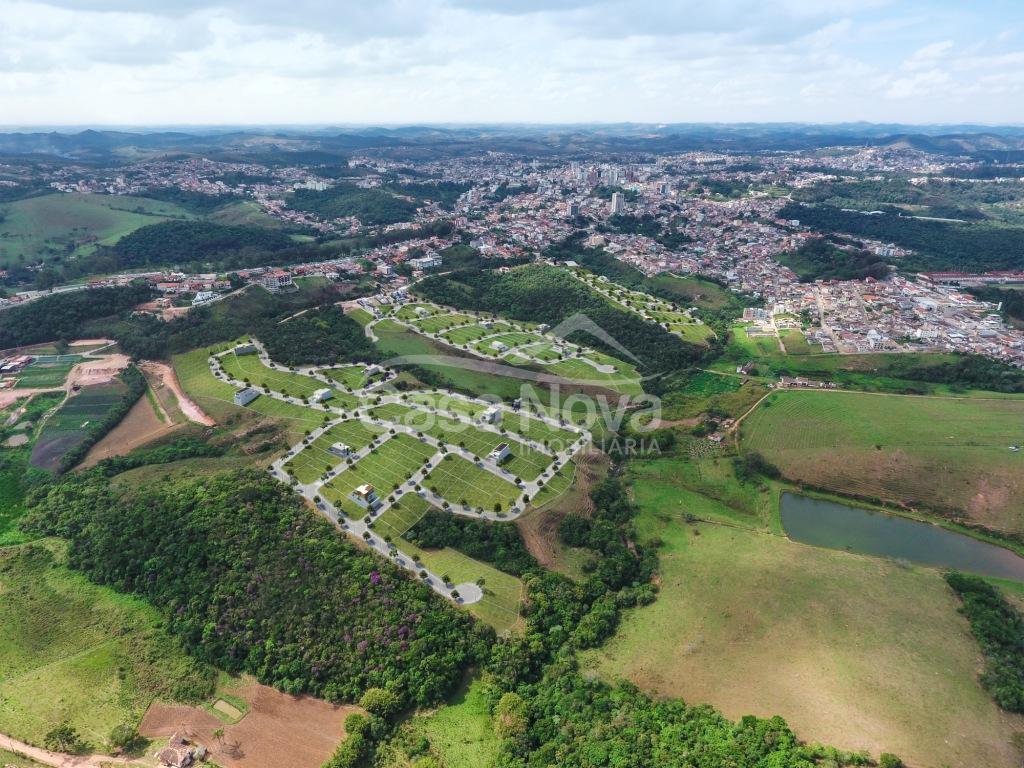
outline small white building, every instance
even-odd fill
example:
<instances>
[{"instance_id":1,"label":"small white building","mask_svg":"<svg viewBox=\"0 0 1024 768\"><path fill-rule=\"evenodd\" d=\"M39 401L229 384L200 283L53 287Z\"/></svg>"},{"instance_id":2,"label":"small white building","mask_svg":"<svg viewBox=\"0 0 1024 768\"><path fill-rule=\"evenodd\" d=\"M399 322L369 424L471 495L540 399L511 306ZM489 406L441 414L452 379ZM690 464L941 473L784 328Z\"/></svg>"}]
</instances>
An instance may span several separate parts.
<instances>
[{"instance_id":1,"label":"small white building","mask_svg":"<svg viewBox=\"0 0 1024 768\"><path fill-rule=\"evenodd\" d=\"M246 406L258 397L260 396L260 391L254 387L247 387L236 392L235 393L233 399L235 405L242 406Z\"/></svg>"},{"instance_id":2,"label":"small white building","mask_svg":"<svg viewBox=\"0 0 1024 768\"><path fill-rule=\"evenodd\" d=\"M346 444L341 442L334 442L329 448L329 452L339 457L344 458L350 456L352 452L350 447Z\"/></svg>"},{"instance_id":3,"label":"small white building","mask_svg":"<svg viewBox=\"0 0 1024 768\"><path fill-rule=\"evenodd\" d=\"M511 455L508 443L501 443L493 449L489 455L489 459L499 464L505 460Z\"/></svg>"},{"instance_id":4,"label":"small white building","mask_svg":"<svg viewBox=\"0 0 1024 768\"><path fill-rule=\"evenodd\" d=\"M254 343L249 342L237 345L234 349L236 356L241 356L245 355L256 354L257 349Z\"/></svg>"},{"instance_id":5,"label":"small white building","mask_svg":"<svg viewBox=\"0 0 1024 768\"><path fill-rule=\"evenodd\" d=\"M501 411L495 407L488 407L481 415L480 419L483 423L490 424L498 424L501 420Z\"/></svg>"},{"instance_id":6,"label":"small white building","mask_svg":"<svg viewBox=\"0 0 1024 768\"><path fill-rule=\"evenodd\" d=\"M490 346L494 350L499 352L503 352L508 349L507 345L500 341L493 341Z\"/></svg>"},{"instance_id":7,"label":"small white building","mask_svg":"<svg viewBox=\"0 0 1024 768\"><path fill-rule=\"evenodd\" d=\"M333 390L327 388L323 388L315 391L312 396L313 402L321 403L332 398L334 394Z\"/></svg>"},{"instance_id":8,"label":"small white building","mask_svg":"<svg viewBox=\"0 0 1024 768\"><path fill-rule=\"evenodd\" d=\"M417 307L413 310L418 317L423 318L429 317L431 315L430 311L423 307Z\"/></svg>"}]
</instances>

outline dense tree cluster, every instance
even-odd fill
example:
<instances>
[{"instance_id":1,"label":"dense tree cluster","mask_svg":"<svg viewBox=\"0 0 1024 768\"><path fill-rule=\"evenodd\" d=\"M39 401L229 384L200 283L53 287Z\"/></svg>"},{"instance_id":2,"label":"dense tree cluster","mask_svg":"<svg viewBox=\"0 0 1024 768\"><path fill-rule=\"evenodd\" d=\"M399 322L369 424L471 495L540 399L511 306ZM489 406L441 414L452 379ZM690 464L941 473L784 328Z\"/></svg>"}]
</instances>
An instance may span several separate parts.
<instances>
[{"instance_id":1,"label":"dense tree cluster","mask_svg":"<svg viewBox=\"0 0 1024 768\"><path fill-rule=\"evenodd\" d=\"M809 239L794 251L784 252L776 257L779 261L792 269L802 282L812 282L819 279L826 280L862 280L869 277L877 279L884 277L889 273L889 267L882 258L862 248L839 248L828 238L820 237Z\"/></svg>"},{"instance_id":2,"label":"dense tree cluster","mask_svg":"<svg viewBox=\"0 0 1024 768\"><path fill-rule=\"evenodd\" d=\"M148 188L144 193L147 198L173 203L194 214L208 214L231 202L242 198L236 194L230 193L212 195L171 186L161 186ZM230 179L223 179L226 183L230 183Z\"/></svg>"},{"instance_id":3,"label":"dense tree cluster","mask_svg":"<svg viewBox=\"0 0 1024 768\"><path fill-rule=\"evenodd\" d=\"M684 342L655 323L648 322L636 315L616 308L572 276L557 268L539 265L520 268L501 274L492 271L468 270L428 277L415 288L418 293L435 302L462 308L503 314L518 320L546 323L553 326L578 313L583 314L608 333L653 371L671 370L687 366L700 356L700 349ZM588 334L577 332L569 336L571 341L594 347L613 355L620 354L617 350Z\"/></svg>"},{"instance_id":4,"label":"dense tree cluster","mask_svg":"<svg viewBox=\"0 0 1024 768\"><path fill-rule=\"evenodd\" d=\"M1001 310L1005 315L1016 320L1024 321L1024 289L1002 289L995 287L970 288L970 293L982 300L1002 305Z\"/></svg>"},{"instance_id":5,"label":"dense tree cluster","mask_svg":"<svg viewBox=\"0 0 1024 768\"><path fill-rule=\"evenodd\" d=\"M197 658L232 672L249 672L263 682L293 693L309 692L333 701L355 701L367 688L380 687L397 693L405 703L427 704L440 700L460 678L466 666L485 652L493 634L390 563L357 550L325 521L309 512L295 493L260 471L238 472L126 491L93 474L65 481L36 494L24 526L35 533L70 539L69 564L95 582L144 597L164 611L168 627Z\"/></svg>"},{"instance_id":6,"label":"dense tree cluster","mask_svg":"<svg viewBox=\"0 0 1024 768\"><path fill-rule=\"evenodd\" d=\"M334 305L313 310L283 322L262 323L257 331L260 341L264 344L271 359L284 365L331 364L342 362L367 362L379 358L379 352L367 338L362 326Z\"/></svg>"},{"instance_id":7,"label":"dense tree cluster","mask_svg":"<svg viewBox=\"0 0 1024 768\"><path fill-rule=\"evenodd\" d=\"M1024 616L1009 603L997 589L980 577L956 572L946 573L946 580L963 602L963 611L970 623L972 632L979 644L985 659L985 669L981 677L982 684L1001 708L1015 712L1024 712Z\"/></svg>"},{"instance_id":8,"label":"dense tree cluster","mask_svg":"<svg viewBox=\"0 0 1024 768\"><path fill-rule=\"evenodd\" d=\"M435 182L424 182L393 184L388 184L387 189L397 194L434 202L446 209L451 209L460 196L472 188L472 184L452 181L437 181Z\"/></svg>"},{"instance_id":9,"label":"dense tree cluster","mask_svg":"<svg viewBox=\"0 0 1024 768\"><path fill-rule=\"evenodd\" d=\"M105 251L106 255L114 257L119 267L130 268L154 265L171 265L193 263L220 263L225 255L242 252L265 254L294 247L296 242L284 231L249 225L225 225L204 221L167 221L141 228L127 235Z\"/></svg>"},{"instance_id":10,"label":"dense tree cluster","mask_svg":"<svg viewBox=\"0 0 1024 768\"><path fill-rule=\"evenodd\" d=\"M431 549L452 547L475 559L487 562L508 573L519 576L540 566L526 548L516 526L511 523L491 523L481 520L463 518L435 510L431 510L405 534L405 538L420 547Z\"/></svg>"},{"instance_id":11,"label":"dense tree cluster","mask_svg":"<svg viewBox=\"0 0 1024 768\"><path fill-rule=\"evenodd\" d=\"M981 389L1000 392L1024 392L1024 371L979 355L960 355L955 362L947 362L939 364L893 365L893 374L912 380L946 384L959 389Z\"/></svg>"},{"instance_id":12,"label":"dense tree cluster","mask_svg":"<svg viewBox=\"0 0 1024 768\"><path fill-rule=\"evenodd\" d=\"M829 205L804 206L797 203L789 203L778 213L781 219L797 219L804 225L825 233L837 232L889 242L914 250L915 254L902 260L899 267L910 270L956 270L976 272L998 269L1024 269L1024 228L988 223L957 223L919 219L887 213L872 215L845 211Z\"/></svg>"},{"instance_id":13,"label":"dense tree cluster","mask_svg":"<svg viewBox=\"0 0 1024 768\"><path fill-rule=\"evenodd\" d=\"M323 191L298 189L286 200L291 208L312 213L324 220L354 216L364 225L383 225L412 220L419 204L382 189L362 188L352 184L342 183Z\"/></svg>"},{"instance_id":14,"label":"dense tree cluster","mask_svg":"<svg viewBox=\"0 0 1024 768\"><path fill-rule=\"evenodd\" d=\"M172 442L154 447L138 449L126 455L106 458L97 465L97 471L106 476L113 476L141 466L164 464L190 458L221 456L225 452L224 448L205 442L194 437L184 437Z\"/></svg>"},{"instance_id":15,"label":"dense tree cluster","mask_svg":"<svg viewBox=\"0 0 1024 768\"><path fill-rule=\"evenodd\" d=\"M56 340L70 340L78 338L85 323L96 319L122 315L138 304L152 298L152 290L145 284L132 285L58 294L41 298L21 306L12 307L0 313L0 348L7 348Z\"/></svg>"}]
</instances>

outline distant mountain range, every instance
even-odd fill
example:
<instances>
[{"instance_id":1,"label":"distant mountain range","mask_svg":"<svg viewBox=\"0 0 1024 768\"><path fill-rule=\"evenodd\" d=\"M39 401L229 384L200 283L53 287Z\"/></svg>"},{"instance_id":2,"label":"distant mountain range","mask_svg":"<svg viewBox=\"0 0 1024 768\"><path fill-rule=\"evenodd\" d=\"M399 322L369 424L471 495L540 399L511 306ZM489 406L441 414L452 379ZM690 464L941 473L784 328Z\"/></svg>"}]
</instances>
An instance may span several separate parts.
<instances>
[{"instance_id":1,"label":"distant mountain range","mask_svg":"<svg viewBox=\"0 0 1024 768\"><path fill-rule=\"evenodd\" d=\"M249 159L298 152L330 163L356 150L412 159L440 152L454 155L489 150L528 155L647 152L660 153L700 150L744 152L779 150L803 150L834 146L893 146L1005 162L1024 159L1024 126L935 125L922 126L858 123L818 125L814 124L774 124L447 125L360 127L211 127L168 130L36 130L0 132L0 155L56 157L86 162L107 162L160 154L199 153L220 158Z\"/></svg>"}]
</instances>

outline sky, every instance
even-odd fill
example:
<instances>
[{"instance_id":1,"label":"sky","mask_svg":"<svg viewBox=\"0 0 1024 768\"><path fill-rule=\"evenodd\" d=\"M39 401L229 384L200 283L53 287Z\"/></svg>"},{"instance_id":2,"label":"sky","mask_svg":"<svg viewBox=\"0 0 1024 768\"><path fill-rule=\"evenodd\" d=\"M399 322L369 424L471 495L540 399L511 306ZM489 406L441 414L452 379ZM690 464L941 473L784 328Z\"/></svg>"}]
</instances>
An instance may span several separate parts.
<instances>
[{"instance_id":1,"label":"sky","mask_svg":"<svg viewBox=\"0 0 1024 768\"><path fill-rule=\"evenodd\" d=\"M485 122L875 122L1024 124L1024 0L431 0L0 0L0 125L387 124Z\"/></svg>"}]
</instances>

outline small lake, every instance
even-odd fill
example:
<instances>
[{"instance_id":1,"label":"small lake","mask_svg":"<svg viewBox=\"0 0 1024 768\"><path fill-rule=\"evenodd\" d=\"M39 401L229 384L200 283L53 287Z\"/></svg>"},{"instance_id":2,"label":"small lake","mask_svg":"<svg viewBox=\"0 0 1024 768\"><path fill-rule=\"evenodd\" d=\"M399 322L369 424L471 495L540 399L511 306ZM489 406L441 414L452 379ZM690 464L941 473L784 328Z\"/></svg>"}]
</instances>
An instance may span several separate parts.
<instances>
[{"instance_id":1,"label":"small lake","mask_svg":"<svg viewBox=\"0 0 1024 768\"><path fill-rule=\"evenodd\" d=\"M918 564L955 569L987 576L1010 579L1024 582L1024 559L1008 549L994 545L930 524L832 502L784 492L780 504L781 518L786 534L795 541L817 546L897 559L901 558Z\"/></svg>"}]
</instances>

